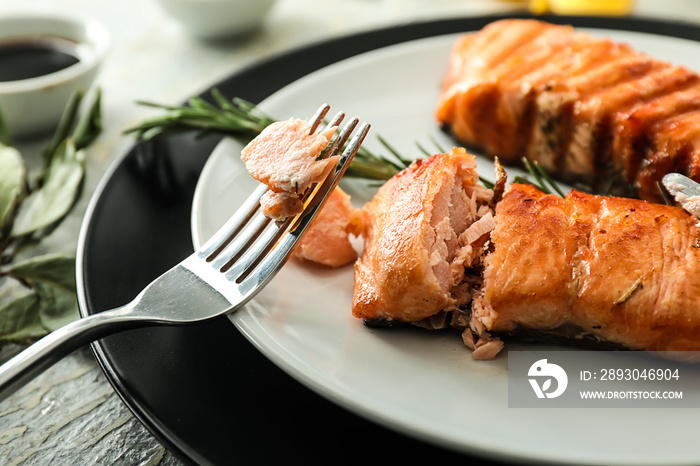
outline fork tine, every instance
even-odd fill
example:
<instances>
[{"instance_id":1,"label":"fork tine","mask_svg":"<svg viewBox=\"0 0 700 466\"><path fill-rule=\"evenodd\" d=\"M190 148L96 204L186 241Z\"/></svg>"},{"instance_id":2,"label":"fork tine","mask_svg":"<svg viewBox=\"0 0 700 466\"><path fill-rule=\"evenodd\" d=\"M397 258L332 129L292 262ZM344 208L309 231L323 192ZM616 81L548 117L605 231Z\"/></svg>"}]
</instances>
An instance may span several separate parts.
<instances>
[{"instance_id":1,"label":"fork tine","mask_svg":"<svg viewBox=\"0 0 700 466\"><path fill-rule=\"evenodd\" d=\"M354 157L367 134L370 128L370 124L364 123L359 131L353 138L345 149L334 169L334 173L328 176L317 188L312 199L304 210L304 212L295 218L295 224L291 226L291 230L297 230L304 227L312 220L318 210L320 210L320 204L324 203L327 196L337 185L343 175L346 171L351 161ZM353 121L349 122L344 130L346 141L350 133L345 131L349 127L353 128L358 124L355 117Z\"/></svg>"},{"instance_id":2,"label":"fork tine","mask_svg":"<svg viewBox=\"0 0 700 466\"><path fill-rule=\"evenodd\" d=\"M260 239L260 245L258 249L244 258L241 257L245 251L243 251L235 257L231 258L222 271L229 271L228 276L238 282L242 281L264 258L276 245L280 239L289 229L294 218L289 218L277 228L273 234L268 234L264 237ZM326 153L326 157L333 157L341 149L356 126L358 122L358 118L354 118L346 124L339 135ZM351 155L347 155L336 164L336 175L328 175L328 178L335 176L339 179L345 171L347 167L340 167L339 164L347 165L356 152L359 147L359 142L356 148L350 149ZM314 193L314 187L310 187L302 197L305 203ZM334 120L329 126L335 126L335 124L344 118L344 114L338 114ZM342 168L342 171L339 177L337 174ZM366 127L365 134L370 128ZM246 246L252 246L252 242ZM337 180L335 180L335 185L337 185Z\"/></svg>"},{"instance_id":3,"label":"fork tine","mask_svg":"<svg viewBox=\"0 0 700 466\"><path fill-rule=\"evenodd\" d=\"M338 112L327 126L327 127L331 128L329 127L339 126L340 124L343 120L345 116L346 115L342 112Z\"/></svg>"},{"instance_id":4,"label":"fork tine","mask_svg":"<svg viewBox=\"0 0 700 466\"><path fill-rule=\"evenodd\" d=\"M327 104L322 104L318 109L312 117L310 121L311 127L309 134L313 134L316 130L330 109L330 106Z\"/></svg>"},{"instance_id":5,"label":"fork tine","mask_svg":"<svg viewBox=\"0 0 700 466\"><path fill-rule=\"evenodd\" d=\"M313 221L324 204L331 191L335 188L359 149L370 127L367 123L363 124L360 130L346 146L348 140L360 121L355 117L345 124L339 133L334 134L328 147L322 153L323 157L334 157L343 149L338 161L323 181L308 188L301 198L304 203L304 210L298 215L281 222L274 222L260 211L260 199L269 189L264 185L260 185L221 229L198 252L197 257L211 263L214 270L223 273L223 278L237 283L241 297L248 296L241 304L254 295L262 284L266 283L279 270L306 229ZM310 134L315 134L331 107L325 103L316 112L312 118ZM343 112L338 112L330 121L325 128L337 128L346 116Z\"/></svg>"},{"instance_id":6,"label":"fork tine","mask_svg":"<svg viewBox=\"0 0 700 466\"><path fill-rule=\"evenodd\" d=\"M267 232L262 236L262 229L258 230L247 236L248 240L243 246L242 241L238 241L232 247L233 251L229 251L219 260L224 264L220 270L226 272L228 277L239 281L243 279L270 251L289 228L294 217L288 219L277 227L272 234ZM343 127L340 134L326 152L325 157L334 157L343 146L337 142L346 140L357 124L357 118L354 118ZM315 187L311 187L303 195L301 200L305 203L313 195ZM344 114L338 113L328 127L336 126L344 118ZM252 253L245 255L248 249L254 245L257 236L260 236L257 249ZM219 265L218 261L215 266Z\"/></svg>"},{"instance_id":7,"label":"fork tine","mask_svg":"<svg viewBox=\"0 0 700 466\"><path fill-rule=\"evenodd\" d=\"M200 257L209 262L218 256L231 242L256 213L260 206L259 200L267 190L267 186L260 184L253 192L242 205L220 230L201 247L198 253Z\"/></svg>"},{"instance_id":8,"label":"fork tine","mask_svg":"<svg viewBox=\"0 0 700 466\"><path fill-rule=\"evenodd\" d=\"M341 130L340 134L334 139L328 152L334 154L344 146L347 140L352 132L355 128L359 121L355 116L351 121L347 123L345 127Z\"/></svg>"},{"instance_id":9,"label":"fork tine","mask_svg":"<svg viewBox=\"0 0 700 466\"><path fill-rule=\"evenodd\" d=\"M338 112L328 124L326 128L338 127L345 117L345 114L342 112ZM320 158L328 158L335 154L334 153L336 146L332 141L322 153L321 152ZM333 134L335 137L336 142L338 138L337 134L337 130Z\"/></svg>"},{"instance_id":10,"label":"fork tine","mask_svg":"<svg viewBox=\"0 0 700 466\"><path fill-rule=\"evenodd\" d=\"M303 213L293 219L293 224L287 228L278 230L275 234L268 238L262 248L251 255L251 259L240 265L236 264L236 270L235 275L227 276L246 288L259 286L265 284L281 268L291 251L323 206L329 194L334 190L369 131L370 125L365 122L345 149L332 174L319 184ZM358 123L356 117L344 127L344 137L346 141L353 130L347 131L348 126L355 127Z\"/></svg>"},{"instance_id":11,"label":"fork tine","mask_svg":"<svg viewBox=\"0 0 700 466\"><path fill-rule=\"evenodd\" d=\"M235 237L235 241L233 241L230 247L226 248L221 256L214 260L213 267L221 272L225 272L231 268L251 247L258 239L272 222L270 218L266 217L261 213L257 213L239 232L239 236Z\"/></svg>"},{"instance_id":12,"label":"fork tine","mask_svg":"<svg viewBox=\"0 0 700 466\"><path fill-rule=\"evenodd\" d=\"M293 217L284 221L281 225L277 225L262 232L257 239L256 248L244 252L237 260L232 261L228 269L224 270L228 279L240 283L260 262L277 244L287 231L294 218Z\"/></svg>"},{"instance_id":13,"label":"fork tine","mask_svg":"<svg viewBox=\"0 0 700 466\"><path fill-rule=\"evenodd\" d=\"M255 227L248 226L246 235L238 239L222 258L215 262L213 266L225 272L253 243L258 234L271 222L260 215L253 223L253 218L260 207L259 201L268 188L261 184L248 198L241 207L227 222L199 251L199 256L209 262L214 261L243 231L246 226L252 223ZM316 130L330 109L330 105L324 104L314 113L311 134ZM328 127L338 126L346 115L342 112L338 112L329 123ZM325 152L326 154L334 155L335 146ZM307 191L305 198L309 195Z\"/></svg>"}]
</instances>

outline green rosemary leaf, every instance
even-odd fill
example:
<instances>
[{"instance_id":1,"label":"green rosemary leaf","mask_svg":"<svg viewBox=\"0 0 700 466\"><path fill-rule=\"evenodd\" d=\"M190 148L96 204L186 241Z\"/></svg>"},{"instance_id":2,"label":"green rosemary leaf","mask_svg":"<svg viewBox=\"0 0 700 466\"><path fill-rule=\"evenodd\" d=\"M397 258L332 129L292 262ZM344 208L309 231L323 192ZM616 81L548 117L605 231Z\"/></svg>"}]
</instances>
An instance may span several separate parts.
<instances>
[{"instance_id":1,"label":"green rosemary leaf","mask_svg":"<svg viewBox=\"0 0 700 466\"><path fill-rule=\"evenodd\" d=\"M175 111L179 111L183 108L179 106L166 105L149 101L137 100L136 103L137 104L141 106L150 107L164 110Z\"/></svg>"},{"instance_id":2,"label":"green rosemary leaf","mask_svg":"<svg viewBox=\"0 0 700 466\"><path fill-rule=\"evenodd\" d=\"M512 179L514 183L523 184L527 184L535 186L538 189L543 192L547 194L552 194L551 192L547 187L532 181L529 179L525 177L520 176L516 176Z\"/></svg>"},{"instance_id":3,"label":"green rosemary leaf","mask_svg":"<svg viewBox=\"0 0 700 466\"><path fill-rule=\"evenodd\" d=\"M542 169L538 162L534 161L533 163L534 167L542 180L544 180L547 184L549 186L561 197L565 197L565 195L556 182L554 182L544 169Z\"/></svg>"},{"instance_id":4,"label":"green rosemary leaf","mask_svg":"<svg viewBox=\"0 0 700 466\"><path fill-rule=\"evenodd\" d=\"M211 93L212 96L221 109L225 111L232 112L237 112L238 110L234 104L226 98L220 90L216 88L214 88ZM240 107L246 104L239 104Z\"/></svg>"},{"instance_id":5,"label":"green rosemary leaf","mask_svg":"<svg viewBox=\"0 0 700 466\"><path fill-rule=\"evenodd\" d=\"M667 191L663 186L661 182L657 181L656 184L661 196L664 203L664 204L669 205L674 205L674 203L668 195Z\"/></svg>"},{"instance_id":6,"label":"green rosemary leaf","mask_svg":"<svg viewBox=\"0 0 700 466\"><path fill-rule=\"evenodd\" d=\"M191 130L197 130L201 134L209 132L216 132L239 138L250 139L256 136L266 127L276 121L253 104L240 98L227 99L218 89L212 89L211 94L214 105L199 97L192 97L184 106L173 106L138 100L137 104L163 110L164 115L147 119L125 130L124 134L134 134L138 140L145 141L168 134ZM376 154L363 147L359 149L345 176L378 180L387 180L410 164L413 160L402 155L381 138L380 141L389 154Z\"/></svg>"},{"instance_id":7,"label":"green rosemary leaf","mask_svg":"<svg viewBox=\"0 0 700 466\"><path fill-rule=\"evenodd\" d=\"M489 189L493 189L495 186L496 185L492 182L480 176L479 179L483 186Z\"/></svg>"},{"instance_id":8,"label":"green rosemary leaf","mask_svg":"<svg viewBox=\"0 0 700 466\"><path fill-rule=\"evenodd\" d=\"M409 165L413 161L405 157L389 144L384 138L377 134L377 138L380 142L402 165L395 165L401 169L402 169Z\"/></svg>"},{"instance_id":9,"label":"green rosemary leaf","mask_svg":"<svg viewBox=\"0 0 700 466\"><path fill-rule=\"evenodd\" d=\"M529 184L538 187L539 190L541 188L538 186L529 179L525 177L518 175L517 175L513 177L512 181L513 183L522 184Z\"/></svg>"},{"instance_id":10,"label":"green rosemary leaf","mask_svg":"<svg viewBox=\"0 0 700 466\"><path fill-rule=\"evenodd\" d=\"M203 99L199 97L192 97L187 101L192 108L204 110L208 112L210 111L214 113L214 115L217 110L217 108L213 105L207 102Z\"/></svg>"},{"instance_id":11,"label":"green rosemary leaf","mask_svg":"<svg viewBox=\"0 0 700 466\"><path fill-rule=\"evenodd\" d=\"M392 165L384 164L379 164L372 161L367 161L356 156L349 166L344 176L349 177L384 181L389 179L400 171Z\"/></svg>"},{"instance_id":12,"label":"green rosemary leaf","mask_svg":"<svg viewBox=\"0 0 700 466\"><path fill-rule=\"evenodd\" d=\"M541 167L537 161L531 162L523 156L522 163L530 174L536 181L533 182L524 177L516 176L514 179L515 182L534 185L536 187L540 190L548 194L553 194L552 190L561 197L565 197L565 195L559 187Z\"/></svg>"},{"instance_id":13,"label":"green rosemary leaf","mask_svg":"<svg viewBox=\"0 0 700 466\"><path fill-rule=\"evenodd\" d=\"M430 135L431 142L434 144L439 152L440 153L446 153L446 151L444 149L435 138L433 135Z\"/></svg>"},{"instance_id":14,"label":"green rosemary leaf","mask_svg":"<svg viewBox=\"0 0 700 466\"><path fill-rule=\"evenodd\" d=\"M418 142L416 141L415 143L419 150L423 153L425 157L429 157L433 155Z\"/></svg>"},{"instance_id":15,"label":"green rosemary leaf","mask_svg":"<svg viewBox=\"0 0 700 466\"><path fill-rule=\"evenodd\" d=\"M522 162L526 169L530 174L530 175L534 177L539 187L546 187L542 180L540 176L538 171L534 168L533 164L526 158L522 156ZM550 192L549 189L546 189L547 192Z\"/></svg>"}]
</instances>

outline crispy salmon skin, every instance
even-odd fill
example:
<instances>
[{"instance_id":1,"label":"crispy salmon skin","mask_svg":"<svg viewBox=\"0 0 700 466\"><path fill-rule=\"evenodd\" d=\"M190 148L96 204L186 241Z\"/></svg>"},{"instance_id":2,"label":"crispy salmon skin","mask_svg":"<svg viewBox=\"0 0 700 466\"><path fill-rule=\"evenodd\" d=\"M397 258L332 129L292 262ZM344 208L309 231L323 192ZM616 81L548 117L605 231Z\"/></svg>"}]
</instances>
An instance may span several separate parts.
<instances>
[{"instance_id":1,"label":"crispy salmon skin","mask_svg":"<svg viewBox=\"0 0 700 466\"><path fill-rule=\"evenodd\" d=\"M517 164L524 155L567 183L587 185L594 191L642 198L653 201L661 201L658 183L666 172L680 172L700 182L700 79L695 72L636 51L626 44L594 36L565 25L556 25L529 19L507 19L491 23L478 32L461 37L454 44L435 110L436 119L462 143L498 157L506 164Z\"/></svg>"}]
</instances>

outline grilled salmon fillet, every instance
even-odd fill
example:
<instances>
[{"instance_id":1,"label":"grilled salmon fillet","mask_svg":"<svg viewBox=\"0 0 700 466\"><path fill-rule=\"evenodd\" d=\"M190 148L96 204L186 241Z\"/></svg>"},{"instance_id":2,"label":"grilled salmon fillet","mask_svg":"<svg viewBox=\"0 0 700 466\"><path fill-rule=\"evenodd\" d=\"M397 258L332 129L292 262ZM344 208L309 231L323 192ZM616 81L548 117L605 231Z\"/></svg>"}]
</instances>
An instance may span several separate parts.
<instances>
[{"instance_id":1,"label":"grilled salmon fillet","mask_svg":"<svg viewBox=\"0 0 700 466\"><path fill-rule=\"evenodd\" d=\"M481 330L500 336L523 336L532 340L565 339L580 343L591 342L601 346L653 351L699 351L700 345L700 221L682 209L633 199L585 194L574 190L564 198L545 194L530 185L511 184L496 208L495 228L491 235L493 249L485 260L483 289L472 305L471 328L478 334Z\"/></svg>"},{"instance_id":2,"label":"grilled salmon fillet","mask_svg":"<svg viewBox=\"0 0 700 466\"><path fill-rule=\"evenodd\" d=\"M475 359L493 359L502 348L504 340L513 339L571 344L583 347L656 351L700 351L700 220L680 208L631 198L592 195L573 190L564 198L542 192L530 185L511 184L501 192L479 186L473 157L462 148L417 161L386 183L372 200L361 209L358 224L366 244L355 266L353 314L370 325L395 325L402 323L434 329L457 328ZM501 176L496 186L506 183Z\"/></svg>"},{"instance_id":3,"label":"grilled salmon fillet","mask_svg":"<svg viewBox=\"0 0 700 466\"><path fill-rule=\"evenodd\" d=\"M477 33L462 36L455 42L436 107L435 117L460 143L482 150L508 164L517 163L525 156L565 182L584 185L595 191L637 197L653 201L661 200L658 183L666 172L680 172L700 182L700 80L695 72L648 56L607 38L598 38L570 27L526 19L509 19L493 22Z\"/></svg>"},{"instance_id":4,"label":"grilled salmon fillet","mask_svg":"<svg viewBox=\"0 0 700 466\"><path fill-rule=\"evenodd\" d=\"M490 205L494 192L479 185L475 157L462 149L455 149L450 153L417 161L385 183L370 202L361 209L358 229L364 237L364 248L361 256L355 264L354 289L352 311L355 316L373 324L384 324L417 322L466 304L471 300L470 284L475 282L473 274L485 240L493 226L493 217Z\"/></svg>"}]
</instances>

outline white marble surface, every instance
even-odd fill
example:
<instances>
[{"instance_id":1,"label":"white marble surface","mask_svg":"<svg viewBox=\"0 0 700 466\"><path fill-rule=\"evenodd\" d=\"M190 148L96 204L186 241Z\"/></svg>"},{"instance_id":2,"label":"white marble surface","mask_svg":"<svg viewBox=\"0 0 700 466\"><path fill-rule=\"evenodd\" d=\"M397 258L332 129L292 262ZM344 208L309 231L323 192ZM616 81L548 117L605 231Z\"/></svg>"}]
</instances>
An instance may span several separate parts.
<instances>
[{"instance_id":1,"label":"white marble surface","mask_svg":"<svg viewBox=\"0 0 700 466\"><path fill-rule=\"evenodd\" d=\"M177 103L206 89L221 79L262 58L326 38L393 24L437 18L492 13L517 8L522 4L514 1L474 0L278 0L261 29L252 35L235 41L208 43L191 38L152 1L143 0L0 0L0 15L18 11L62 12L89 15L103 22L111 34L112 47L99 79L103 91L105 131L89 153L86 193L70 218L43 248L49 250L74 251L83 214L91 193L110 163L133 142L121 134L124 129L146 117L152 110L137 106L134 101L144 99L166 103ZM180 463L135 420L113 391L88 350L82 350L62 361L8 399L0 403L0 465L105 464L174 465ZM638 0L633 14L700 23L700 2L693 0ZM44 141L22 143L23 153L31 159Z\"/></svg>"}]
</instances>

